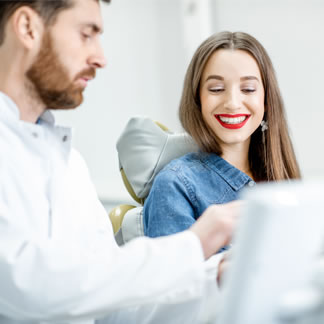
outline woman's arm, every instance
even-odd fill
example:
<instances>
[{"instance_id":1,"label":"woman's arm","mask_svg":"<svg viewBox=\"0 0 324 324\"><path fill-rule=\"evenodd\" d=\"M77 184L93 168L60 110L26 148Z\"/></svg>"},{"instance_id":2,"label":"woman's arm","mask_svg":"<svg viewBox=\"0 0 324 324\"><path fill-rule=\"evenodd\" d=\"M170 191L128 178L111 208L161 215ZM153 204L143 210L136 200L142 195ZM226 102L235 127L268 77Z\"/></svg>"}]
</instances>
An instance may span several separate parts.
<instances>
[{"instance_id":1,"label":"woman's arm","mask_svg":"<svg viewBox=\"0 0 324 324\"><path fill-rule=\"evenodd\" d=\"M145 201L143 214L144 218L144 234L151 237L155 237L167 235L175 233L188 229L195 221L199 215L196 215L193 203L195 199L194 193L188 181L180 175L177 170L167 168L160 172L155 179L149 195Z\"/></svg>"}]
</instances>

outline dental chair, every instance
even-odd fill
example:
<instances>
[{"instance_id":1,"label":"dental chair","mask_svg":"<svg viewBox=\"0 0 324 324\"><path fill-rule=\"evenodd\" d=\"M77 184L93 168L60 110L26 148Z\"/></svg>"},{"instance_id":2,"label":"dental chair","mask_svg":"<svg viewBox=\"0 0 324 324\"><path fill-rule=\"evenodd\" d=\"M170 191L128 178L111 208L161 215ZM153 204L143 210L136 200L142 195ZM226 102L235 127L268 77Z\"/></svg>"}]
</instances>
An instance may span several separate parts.
<instances>
[{"instance_id":1,"label":"dental chair","mask_svg":"<svg viewBox=\"0 0 324 324\"><path fill-rule=\"evenodd\" d=\"M117 243L121 245L136 237L144 235L142 211L145 199L148 195L154 179L158 172L169 162L190 152L196 152L198 148L189 135L182 133L174 133L170 131L165 126L146 117L135 117L130 119L118 140L116 145L119 159L119 167L123 181L130 195L136 203L136 205L121 205L113 209L109 214L110 219L112 223Z\"/></svg>"}]
</instances>

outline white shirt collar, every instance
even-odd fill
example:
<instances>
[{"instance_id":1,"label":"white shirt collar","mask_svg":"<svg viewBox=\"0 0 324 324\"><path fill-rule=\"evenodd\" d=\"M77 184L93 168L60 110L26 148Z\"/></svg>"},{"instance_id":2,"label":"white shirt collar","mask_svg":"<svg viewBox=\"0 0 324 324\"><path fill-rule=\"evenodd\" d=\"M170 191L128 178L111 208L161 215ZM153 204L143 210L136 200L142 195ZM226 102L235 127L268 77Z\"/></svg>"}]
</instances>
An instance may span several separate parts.
<instances>
[{"instance_id":1,"label":"white shirt collar","mask_svg":"<svg viewBox=\"0 0 324 324\"><path fill-rule=\"evenodd\" d=\"M54 125L55 123L55 118L53 114L50 110L46 110L40 117L40 121L41 120L49 124Z\"/></svg>"}]
</instances>

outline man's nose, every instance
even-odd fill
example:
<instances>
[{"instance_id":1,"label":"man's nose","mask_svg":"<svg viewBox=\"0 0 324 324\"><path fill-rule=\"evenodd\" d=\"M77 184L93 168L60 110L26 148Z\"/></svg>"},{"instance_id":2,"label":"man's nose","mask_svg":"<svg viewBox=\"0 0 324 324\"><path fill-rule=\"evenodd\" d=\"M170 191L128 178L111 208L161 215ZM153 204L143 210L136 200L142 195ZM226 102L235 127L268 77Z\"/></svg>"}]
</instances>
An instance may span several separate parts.
<instances>
[{"instance_id":1,"label":"man's nose","mask_svg":"<svg viewBox=\"0 0 324 324\"><path fill-rule=\"evenodd\" d=\"M102 47L99 44L96 48L95 52L91 56L88 61L89 65L96 69L105 67L107 63Z\"/></svg>"}]
</instances>

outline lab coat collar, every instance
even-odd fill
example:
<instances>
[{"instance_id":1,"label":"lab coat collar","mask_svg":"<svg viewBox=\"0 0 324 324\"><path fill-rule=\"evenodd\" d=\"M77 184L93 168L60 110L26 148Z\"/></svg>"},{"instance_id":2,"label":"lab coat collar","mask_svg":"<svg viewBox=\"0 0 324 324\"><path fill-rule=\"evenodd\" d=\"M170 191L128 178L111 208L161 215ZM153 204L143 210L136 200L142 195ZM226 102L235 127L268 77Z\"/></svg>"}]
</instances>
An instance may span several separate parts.
<instances>
[{"instance_id":1,"label":"lab coat collar","mask_svg":"<svg viewBox=\"0 0 324 324\"><path fill-rule=\"evenodd\" d=\"M19 119L20 113L18 107L11 98L2 92L0 92L0 101L1 117L4 118L9 119L16 118L14 119Z\"/></svg>"},{"instance_id":2,"label":"lab coat collar","mask_svg":"<svg viewBox=\"0 0 324 324\"><path fill-rule=\"evenodd\" d=\"M0 101L1 113L2 117L9 118L20 119L20 112L18 107L14 101L7 95L4 93L0 91ZM55 120L54 116L52 112L48 110L46 110L40 117L40 121L43 121L48 124L53 125L55 124ZM4 104L5 105L1 105L1 100ZM7 109L3 108L6 107Z\"/></svg>"}]
</instances>

